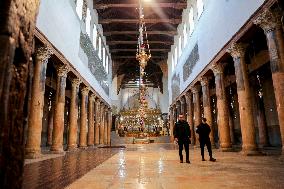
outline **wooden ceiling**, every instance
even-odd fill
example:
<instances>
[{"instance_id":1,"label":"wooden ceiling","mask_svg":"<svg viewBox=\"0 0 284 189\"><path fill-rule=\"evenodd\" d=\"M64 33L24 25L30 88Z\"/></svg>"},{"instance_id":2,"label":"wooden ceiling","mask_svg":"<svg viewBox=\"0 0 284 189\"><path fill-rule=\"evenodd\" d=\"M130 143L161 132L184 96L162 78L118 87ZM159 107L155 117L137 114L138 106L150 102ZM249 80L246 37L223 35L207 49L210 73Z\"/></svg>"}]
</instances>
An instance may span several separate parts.
<instances>
[{"instance_id":1,"label":"wooden ceiling","mask_svg":"<svg viewBox=\"0 0 284 189\"><path fill-rule=\"evenodd\" d=\"M139 15L138 10L139 4L139 0L94 0L94 8L97 10L99 18L99 24L101 24L104 32L103 34L106 38L107 44L109 47L113 62L113 76L118 75L124 75L120 87L125 88L130 81L134 81L139 78L139 65L135 58L137 46L138 31L139 23ZM145 21L147 29L149 43L152 57L146 68L147 75L146 78L150 85L156 87L160 86L161 92L163 87L162 82L163 73L158 63L167 61L168 53L174 43L174 37L177 33L177 26L182 22L182 12L187 6L186 0L141 0L143 4Z\"/></svg>"}]
</instances>

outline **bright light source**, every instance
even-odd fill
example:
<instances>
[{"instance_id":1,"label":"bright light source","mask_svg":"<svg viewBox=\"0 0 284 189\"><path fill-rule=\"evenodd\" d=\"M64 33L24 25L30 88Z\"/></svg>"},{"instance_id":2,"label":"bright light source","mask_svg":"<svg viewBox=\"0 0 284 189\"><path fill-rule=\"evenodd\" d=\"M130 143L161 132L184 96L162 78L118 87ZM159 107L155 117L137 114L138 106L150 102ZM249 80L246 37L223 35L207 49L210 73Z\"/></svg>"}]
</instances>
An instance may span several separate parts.
<instances>
[{"instance_id":1,"label":"bright light source","mask_svg":"<svg viewBox=\"0 0 284 189\"><path fill-rule=\"evenodd\" d=\"M142 0L145 2L151 2L151 0Z\"/></svg>"}]
</instances>

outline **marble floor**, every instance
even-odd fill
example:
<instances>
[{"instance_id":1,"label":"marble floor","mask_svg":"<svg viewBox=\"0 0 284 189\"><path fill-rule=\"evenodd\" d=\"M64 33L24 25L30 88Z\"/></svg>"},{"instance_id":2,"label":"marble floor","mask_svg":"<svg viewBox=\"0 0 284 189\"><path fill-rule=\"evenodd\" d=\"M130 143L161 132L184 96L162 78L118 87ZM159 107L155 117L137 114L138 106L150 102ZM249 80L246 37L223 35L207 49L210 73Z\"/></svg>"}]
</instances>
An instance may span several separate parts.
<instances>
[{"instance_id":1,"label":"marble floor","mask_svg":"<svg viewBox=\"0 0 284 189\"><path fill-rule=\"evenodd\" d=\"M127 145L125 149L91 149L86 152L80 151L53 159L43 161L42 167L49 167L53 164L44 165L49 161L56 165L56 160L59 160L57 170L52 169L40 171L39 165L36 173L31 172L25 175L24 180L30 174L30 180L46 180L45 185L42 181L34 187L31 182L23 188L57 188L76 189L149 189L220 189L225 188L236 189L240 188L244 189L248 188L253 189L284 189L284 161L281 156L275 155L273 150L266 156L244 156L237 152L221 152L215 149L213 152L217 162L212 162L208 161L202 162L200 156L200 149L190 149L190 158L191 164L179 163L177 146L173 144L142 144L140 145ZM51 176L41 175L45 172L50 172L53 179L48 178ZM25 170L34 165L39 163L26 164ZM33 174L37 174L37 177L32 177Z\"/></svg>"}]
</instances>

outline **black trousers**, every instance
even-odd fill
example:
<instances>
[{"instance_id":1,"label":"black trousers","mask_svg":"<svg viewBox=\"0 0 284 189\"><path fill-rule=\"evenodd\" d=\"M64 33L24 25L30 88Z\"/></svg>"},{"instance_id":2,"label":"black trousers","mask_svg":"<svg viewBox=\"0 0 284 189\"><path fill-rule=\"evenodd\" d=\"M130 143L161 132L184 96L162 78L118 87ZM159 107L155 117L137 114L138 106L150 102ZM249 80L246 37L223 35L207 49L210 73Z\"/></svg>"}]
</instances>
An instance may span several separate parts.
<instances>
[{"instance_id":1,"label":"black trousers","mask_svg":"<svg viewBox=\"0 0 284 189\"><path fill-rule=\"evenodd\" d=\"M179 148L179 152L180 160L183 160L183 156L182 152L183 148L184 147L186 154L186 161L189 160L189 141L187 140L179 140L178 142Z\"/></svg>"},{"instance_id":2,"label":"black trousers","mask_svg":"<svg viewBox=\"0 0 284 189\"><path fill-rule=\"evenodd\" d=\"M207 148L210 158L211 156L212 158L212 149L210 139L206 139L208 140L200 140L201 155L203 159L204 157L204 148L206 144Z\"/></svg>"}]
</instances>

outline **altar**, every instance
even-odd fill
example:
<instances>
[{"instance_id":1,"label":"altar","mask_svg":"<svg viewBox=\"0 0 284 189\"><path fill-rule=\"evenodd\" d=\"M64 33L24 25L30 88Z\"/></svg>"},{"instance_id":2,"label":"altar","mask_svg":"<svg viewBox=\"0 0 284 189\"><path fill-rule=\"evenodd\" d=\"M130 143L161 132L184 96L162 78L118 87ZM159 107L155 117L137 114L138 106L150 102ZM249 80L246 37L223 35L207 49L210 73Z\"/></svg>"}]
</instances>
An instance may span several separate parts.
<instances>
[{"instance_id":1,"label":"altar","mask_svg":"<svg viewBox=\"0 0 284 189\"><path fill-rule=\"evenodd\" d=\"M148 108L150 109L145 109L143 123L142 125L139 112L139 109L135 109L124 110L120 111L118 119L118 124L117 128L119 136L126 137L134 137L136 142L149 142L149 137L155 137L160 136L160 133L162 130L164 122L161 116L161 112L160 109L156 109Z\"/></svg>"}]
</instances>

